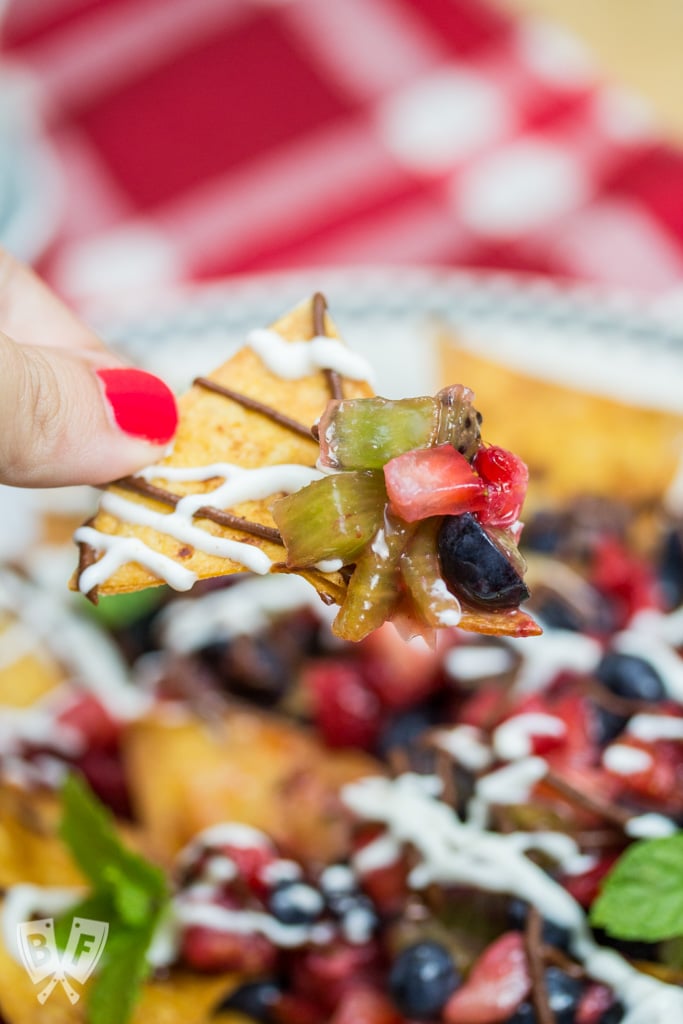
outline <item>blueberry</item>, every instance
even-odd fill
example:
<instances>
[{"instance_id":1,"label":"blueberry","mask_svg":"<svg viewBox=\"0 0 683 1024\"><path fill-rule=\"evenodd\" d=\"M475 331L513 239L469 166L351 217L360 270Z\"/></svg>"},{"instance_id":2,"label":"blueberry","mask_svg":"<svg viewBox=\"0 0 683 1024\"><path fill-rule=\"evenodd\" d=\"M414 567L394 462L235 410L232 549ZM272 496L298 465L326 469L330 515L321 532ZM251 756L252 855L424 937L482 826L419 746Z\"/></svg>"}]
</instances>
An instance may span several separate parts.
<instances>
[{"instance_id":1,"label":"blueberry","mask_svg":"<svg viewBox=\"0 0 683 1024\"><path fill-rule=\"evenodd\" d=\"M389 989L396 1006L404 1016L419 1020L425 1020L438 1016L449 998L458 986L461 980L448 950L436 941L422 941L406 948L399 954L392 967L389 976Z\"/></svg>"},{"instance_id":2,"label":"blueberry","mask_svg":"<svg viewBox=\"0 0 683 1024\"><path fill-rule=\"evenodd\" d=\"M568 948L570 934L568 930L548 919L543 919L541 935L543 943L563 950ZM511 926L516 929L521 930L525 928L529 907L528 902L516 897L511 899L508 908L508 915Z\"/></svg>"},{"instance_id":3,"label":"blueberry","mask_svg":"<svg viewBox=\"0 0 683 1024\"><path fill-rule=\"evenodd\" d=\"M598 1024L620 1024L625 1014L625 1010L622 1004L617 1001L610 1006L600 1018Z\"/></svg>"},{"instance_id":4,"label":"blueberry","mask_svg":"<svg viewBox=\"0 0 683 1024\"><path fill-rule=\"evenodd\" d=\"M659 702L665 697L665 690L659 675L651 664L643 658L614 651L608 651L601 660L596 671L597 678L613 693L624 698L650 702Z\"/></svg>"},{"instance_id":5,"label":"blueberry","mask_svg":"<svg viewBox=\"0 0 683 1024\"><path fill-rule=\"evenodd\" d=\"M472 514L467 513L457 516L445 516L438 537L438 549L443 577L448 587L457 595L486 608L508 608L517 607L529 597L529 592L520 575L501 549Z\"/></svg>"},{"instance_id":6,"label":"blueberry","mask_svg":"<svg viewBox=\"0 0 683 1024\"><path fill-rule=\"evenodd\" d=\"M553 594L549 594L536 604L535 610L545 626L552 628L578 632L582 632L582 622L580 617L567 602Z\"/></svg>"},{"instance_id":7,"label":"blueberry","mask_svg":"<svg viewBox=\"0 0 683 1024\"><path fill-rule=\"evenodd\" d=\"M566 539L568 525L566 516L555 512L545 511L537 514L526 527L524 534L524 547L545 554L554 554Z\"/></svg>"},{"instance_id":8,"label":"blueberry","mask_svg":"<svg viewBox=\"0 0 683 1024\"><path fill-rule=\"evenodd\" d=\"M377 753L385 759L393 749L405 749L413 747L422 734L435 725L438 719L434 709L431 705L420 705L398 713L390 717L383 728L377 744Z\"/></svg>"},{"instance_id":9,"label":"blueberry","mask_svg":"<svg viewBox=\"0 0 683 1024\"><path fill-rule=\"evenodd\" d=\"M592 738L599 746L604 747L621 734L628 721L628 717L620 715L610 710L599 703L591 701L592 719L593 727Z\"/></svg>"},{"instance_id":10,"label":"blueberry","mask_svg":"<svg viewBox=\"0 0 683 1024\"><path fill-rule=\"evenodd\" d=\"M281 881L274 889L270 895L268 905L270 912L282 923L288 925L309 925L318 920L324 908L324 901L318 890L304 882L296 879Z\"/></svg>"},{"instance_id":11,"label":"blueberry","mask_svg":"<svg viewBox=\"0 0 683 1024\"><path fill-rule=\"evenodd\" d=\"M267 637L249 636L240 636L229 642L222 642L209 645L201 650L200 655L203 661L218 675L221 687L230 692L266 707L274 705L282 698L289 687L292 676L291 663Z\"/></svg>"},{"instance_id":12,"label":"blueberry","mask_svg":"<svg viewBox=\"0 0 683 1024\"><path fill-rule=\"evenodd\" d=\"M553 966L545 969L544 978L549 1004L554 1015L556 1024L575 1024L575 1014L584 988L580 981L571 977L559 968ZM507 1020L506 1024L536 1024L537 1018L534 1008L530 1001L525 1001L520 1005L515 1013Z\"/></svg>"},{"instance_id":13,"label":"blueberry","mask_svg":"<svg viewBox=\"0 0 683 1024\"><path fill-rule=\"evenodd\" d=\"M270 1024L273 1020L273 1010L280 998L282 993L280 986L275 979L262 979L246 982L231 992L214 1010L214 1015L226 1012L236 1012L262 1024Z\"/></svg>"}]
</instances>

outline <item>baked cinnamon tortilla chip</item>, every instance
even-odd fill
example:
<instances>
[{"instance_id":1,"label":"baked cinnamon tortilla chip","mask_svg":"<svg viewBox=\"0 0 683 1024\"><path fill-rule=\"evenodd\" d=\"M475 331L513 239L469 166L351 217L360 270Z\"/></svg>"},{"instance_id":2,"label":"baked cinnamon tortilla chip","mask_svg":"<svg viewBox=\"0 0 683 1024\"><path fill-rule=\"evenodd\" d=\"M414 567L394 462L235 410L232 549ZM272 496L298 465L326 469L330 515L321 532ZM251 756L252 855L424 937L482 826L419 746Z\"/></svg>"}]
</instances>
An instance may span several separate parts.
<instances>
[{"instance_id":1,"label":"baked cinnamon tortilla chip","mask_svg":"<svg viewBox=\"0 0 683 1024\"><path fill-rule=\"evenodd\" d=\"M196 580L248 571L284 571L285 552L278 540L270 510L273 501L284 493L288 475L295 490L309 481L320 450L310 431L336 390L335 376L320 369L290 378L275 373L257 353L258 342L249 344L179 399L179 426L171 454L141 476L117 482L108 487L96 517L75 533L81 548L80 564L71 585L96 600L97 594L119 594L158 585L166 580L185 590ZM302 358L302 343L324 334L335 340L339 337L320 296L313 297L276 322L269 330L294 347L286 363ZM183 469L205 467L228 463L240 470L260 470L261 481L252 477L241 492L261 490L262 497L227 502L211 495L226 480L218 468L205 479L183 479ZM171 500L194 494L206 495L206 504L220 512L214 519L198 514L173 536L165 531L162 517L172 512ZM345 592L344 578L337 572L324 573L314 569L303 573L328 601L339 603ZM368 397L373 391L365 380L337 378L344 397ZM227 524L225 513L253 524L247 529ZM277 466L295 467L270 474L276 489L271 491L265 469ZM264 343L278 349L278 339L256 332ZM283 418L281 423L268 414L266 407ZM118 564L127 547L130 555ZM130 488L144 489L147 493L137 493Z\"/></svg>"},{"instance_id":2,"label":"baked cinnamon tortilla chip","mask_svg":"<svg viewBox=\"0 0 683 1024\"><path fill-rule=\"evenodd\" d=\"M171 453L159 463L106 488L96 517L75 532L81 559L71 586L95 601L100 594L120 594L168 582L175 590L187 590L198 580L245 572L294 572L309 580L326 602L343 606L332 630L343 639L358 640L400 612L402 585L414 596L414 632L459 621L464 629L492 634L533 635L541 630L527 614L503 604L471 608L444 585L437 591L426 586L439 571L436 548L410 585L399 570L409 532L390 526L392 507L377 466L326 477L317 464L336 470L328 448L335 433L334 418L356 404L348 400L372 398L370 366L341 342L319 294L276 322L270 329L251 332L245 346L207 378L199 378L179 402L179 426ZM472 391L456 384L433 398L408 400L408 422L424 424L417 448L452 445L462 459L482 445ZM393 437L391 422L370 420L365 432L372 440L365 451L375 451L379 439ZM392 573L400 583L385 587L381 598L365 589L371 580L387 581ZM411 402L428 403L426 427ZM371 408L402 405L379 398ZM385 543L388 529L395 538L393 555ZM311 429L321 420L320 444ZM360 438L364 430L356 425L350 432ZM309 535L315 540L307 554L305 548ZM525 592L521 580L514 597ZM324 494L322 513L316 502ZM430 605L428 615L419 603Z\"/></svg>"}]
</instances>

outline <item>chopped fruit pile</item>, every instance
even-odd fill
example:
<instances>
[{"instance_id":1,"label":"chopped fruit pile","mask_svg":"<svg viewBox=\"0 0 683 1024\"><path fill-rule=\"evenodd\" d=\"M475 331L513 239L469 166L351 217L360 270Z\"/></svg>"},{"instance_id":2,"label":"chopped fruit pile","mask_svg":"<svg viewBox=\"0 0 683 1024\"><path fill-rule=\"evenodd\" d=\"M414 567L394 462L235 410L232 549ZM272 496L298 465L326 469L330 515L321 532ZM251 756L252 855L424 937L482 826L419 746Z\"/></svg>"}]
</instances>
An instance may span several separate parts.
<instances>
[{"instance_id":1,"label":"chopped fruit pile","mask_svg":"<svg viewBox=\"0 0 683 1024\"><path fill-rule=\"evenodd\" d=\"M342 639L359 641L390 619L399 622L404 632L420 633L457 624L481 632L529 635L538 631L528 616L509 617L529 595L523 580L525 566L516 546L521 532L520 515L528 481L528 469L517 456L499 447L485 447L480 436L481 416L472 405L473 394L459 384L442 390L437 396L392 401L380 397L331 401L319 423L320 465L332 474L276 502L272 511L287 551L289 569L308 569L332 563L351 572L346 595L332 629Z\"/></svg>"},{"instance_id":2,"label":"chopped fruit pile","mask_svg":"<svg viewBox=\"0 0 683 1024\"><path fill-rule=\"evenodd\" d=\"M136 841L170 870L166 942L157 942L155 990L184 977L214 988L201 1024L417 1024L666 1024L683 1019L682 923L674 910L683 898L683 519L586 499L530 518L522 543L532 590L527 605L545 631L538 638L475 637L454 627L441 629L436 646L404 641L390 623L353 645L330 635L331 613L302 579L283 574L203 586L187 599L167 594L135 617L114 614L104 601L110 634L131 663L132 689L145 689L137 714L113 715L83 680L58 701L40 704L44 731L16 711L14 744L0 749L5 778L46 792L66 766L78 768ZM503 591L521 586L514 536L524 483L524 468L505 452L479 446L460 477L486 494L483 506L400 523L411 557L401 563L402 581L425 575L439 549L442 564L453 558L463 604L480 583L466 556L471 542L482 566L480 536L488 537L483 566ZM360 531L384 485L381 470L355 467L324 477L324 494L342 500L350 473L368 480L367 498L349 509ZM23 876L12 877L0 855L0 884L10 890ZM0 817L0 852L18 841ZM395 454L393 460L441 452L439 446ZM367 550L353 556L362 572Z\"/></svg>"}]
</instances>

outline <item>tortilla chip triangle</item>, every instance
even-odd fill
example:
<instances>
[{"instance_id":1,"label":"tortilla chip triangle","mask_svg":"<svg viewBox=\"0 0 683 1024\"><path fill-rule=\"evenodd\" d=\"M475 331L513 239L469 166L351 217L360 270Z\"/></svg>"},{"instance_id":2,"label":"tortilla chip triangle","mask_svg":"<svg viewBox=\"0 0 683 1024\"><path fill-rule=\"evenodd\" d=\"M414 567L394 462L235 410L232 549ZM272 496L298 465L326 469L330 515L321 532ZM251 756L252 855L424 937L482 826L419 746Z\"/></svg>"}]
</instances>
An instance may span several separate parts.
<instances>
[{"instance_id":1,"label":"tortilla chip triangle","mask_svg":"<svg viewBox=\"0 0 683 1024\"><path fill-rule=\"evenodd\" d=\"M334 542L330 554L294 564L291 546L286 548L271 509L278 498L298 492L322 476L316 465L321 451L312 430L332 399L371 398L370 366L341 342L319 293L276 322L270 329L252 331L245 346L207 378L199 378L179 402L179 426L170 455L132 477L115 481L106 489L96 516L74 533L80 550L79 566L70 585L96 602L99 595L120 594L166 583L178 590L187 590L198 580L245 572L296 572L310 581L326 603L343 606L334 628L342 638L357 640L388 618L400 614L400 586L385 588L385 607L364 596L365 576L351 567L356 558L340 559ZM463 608L452 594L447 601L456 608L460 627L482 633L530 635L541 631L533 620L518 608ZM299 529L306 534L308 519L333 540L361 501L354 480L373 473L346 474L346 506L326 505L333 513L324 528L307 503ZM347 623L351 593L373 611L360 626ZM414 622L409 601L401 603L408 622ZM427 619L427 632L435 624Z\"/></svg>"},{"instance_id":2,"label":"tortilla chip triangle","mask_svg":"<svg viewBox=\"0 0 683 1024\"><path fill-rule=\"evenodd\" d=\"M75 533L82 554L72 585L96 601L97 595L129 592L166 582L185 590L196 580L251 571L284 571L285 554L269 510L273 497L311 481L319 451L310 429L340 386L345 397L371 396L370 384L312 367L301 344L323 335L338 339L337 331L326 313L323 297L316 295L276 322L268 332L253 332L252 341L206 378L200 378L179 401L179 426L171 455L140 475L117 481L107 489L96 517ZM324 573L314 569L304 573L327 601L339 603L346 587L340 573ZM194 505L194 515L173 506L182 496L206 496ZM274 354L268 365L257 351L270 342ZM292 378L283 374L297 371L297 362L309 370ZM225 479L230 467L235 467L231 485ZM353 356L349 363L361 365L359 357ZM279 375L271 366L279 358Z\"/></svg>"}]
</instances>

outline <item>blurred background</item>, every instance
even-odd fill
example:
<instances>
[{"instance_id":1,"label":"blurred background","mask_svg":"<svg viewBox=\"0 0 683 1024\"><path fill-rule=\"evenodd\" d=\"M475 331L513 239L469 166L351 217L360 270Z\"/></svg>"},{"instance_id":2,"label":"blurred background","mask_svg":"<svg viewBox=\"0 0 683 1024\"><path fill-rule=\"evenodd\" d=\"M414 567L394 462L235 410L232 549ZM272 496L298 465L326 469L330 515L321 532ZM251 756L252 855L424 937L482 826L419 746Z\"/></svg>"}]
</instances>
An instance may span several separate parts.
<instances>
[{"instance_id":1,"label":"blurred background","mask_svg":"<svg viewBox=\"0 0 683 1024\"><path fill-rule=\"evenodd\" d=\"M59 291L75 303L230 275L320 265L398 264L505 269L608 284L652 294L677 292L683 262L683 95L680 72L683 4L670 0L343 0L4 0L0 61L0 241L39 268Z\"/></svg>"}]
</instances>

